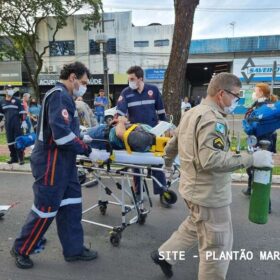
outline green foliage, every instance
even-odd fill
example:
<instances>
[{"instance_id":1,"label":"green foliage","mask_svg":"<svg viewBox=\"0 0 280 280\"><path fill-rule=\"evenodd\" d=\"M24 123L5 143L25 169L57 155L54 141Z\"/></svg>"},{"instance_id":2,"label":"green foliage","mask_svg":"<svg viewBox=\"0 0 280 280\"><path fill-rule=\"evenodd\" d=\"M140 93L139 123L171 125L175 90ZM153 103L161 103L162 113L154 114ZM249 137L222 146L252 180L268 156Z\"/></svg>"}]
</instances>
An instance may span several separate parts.
<instances>
[{"instance_id":1,"label":"green foliage","mask_svg":"<svg viewBox=\"0 0 280 280\"><path fill-rule=\"evenodd\" d=\"M102 7L102 1L100 0L40 0L0 0L0 60L11 59L22 60L27 71L28 77L35 93L38 98L38 86L37 79L43 65L43 57L49 47L49 42L47 42L40 54L36 48L36 44L39 38L37 32L40 23L45 22L52 35L51 41L55 41L55 38L58 31L67 25L67 18L72 15L85 8L86 14L83 18L84 28L88 30L100 20L100 10ZM56 26L51 26L47 21L48 16L55 18ZM35 70L33 66L33 60L35 63Z\"/></svg>"}]
</instances>

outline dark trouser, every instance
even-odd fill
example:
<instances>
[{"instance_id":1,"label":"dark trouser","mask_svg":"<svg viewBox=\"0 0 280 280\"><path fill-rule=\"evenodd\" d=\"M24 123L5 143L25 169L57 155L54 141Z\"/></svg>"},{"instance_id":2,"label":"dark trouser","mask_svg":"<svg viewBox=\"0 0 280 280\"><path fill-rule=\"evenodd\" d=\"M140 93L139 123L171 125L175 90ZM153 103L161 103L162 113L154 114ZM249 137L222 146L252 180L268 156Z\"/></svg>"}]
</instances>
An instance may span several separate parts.
<instances>
[{"instance_id":1,"label":"dark trouser","mask_svg":"<svg viewBox=\"0 0 280 280\"><path fill-rule=\"evenodd\" d=\"M34 154L31 159L32 171L36 181L33 185L34 199L34 203L19 236L15 241L15 248L18 253L22 255L28 255L32 253L43 236L51 224L54 218L56 217L58 235L63 249L63 254L67 257L81 254L83 249L83 231L81 223L82 211L81 187L78 181L77 170L75 164L75 157L71 154L60 151L56 148L47 150L47 155L42 158L42 152L37 150L35 145Z\"/></svg>"},{"instance_id":2,"label":"dark trouser","mask_svg":"<svg viewBox=\"0 0 280 280\"><path fill-rule=\"evenodd\" d=\"M17 151L15 147L15 140L17 137L22 135L22 133L19 120L12 119L11 121L7 120L5 124L6 134L7 141L9 150L10 152L10 156L13 161L23 160L23 151Z\"/></svg>"},{"instance_id":3,"label":"dark trouser","mask_svg":"<svg viewBox=\"0 0 280 280\"><path fill-rule=\"evenodd\" d=\"M250 167L246 169L246 170L248 177L248 191L251 191L253 179L253 167Z\"/></svg>"},{"instance_id":4,"label":"dark trouser","mask_svg":"<svg viewBox=\"0 0 280 280\"><path fill-rule=\"evenodd\" d=\"M162 171L152 171L152 176L154 176L165 188L166 184L166 180L165 175ZM164 192L163 188L158 185L158 183L153 180L153 188L154 194L160 194L160 195ZM140 193L140 178L139 176L135 176L133 177L135 188L136 193ZM140 170L138 169L133 169L133 172L136 173L140 173ZM152 166L155 167L160 167L158 166Z\"/></svg>"}]
</instances>

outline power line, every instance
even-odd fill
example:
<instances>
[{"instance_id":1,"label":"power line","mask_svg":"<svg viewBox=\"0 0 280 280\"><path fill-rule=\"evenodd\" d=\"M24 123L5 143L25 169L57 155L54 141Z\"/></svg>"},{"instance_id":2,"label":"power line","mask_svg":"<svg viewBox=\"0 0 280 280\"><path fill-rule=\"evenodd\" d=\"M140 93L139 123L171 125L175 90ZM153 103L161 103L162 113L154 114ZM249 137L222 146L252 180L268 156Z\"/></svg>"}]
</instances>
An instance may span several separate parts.
<instances>
[{"instance_id":1,"label":"power line","mask_svg":"<svg viewBox=\"0 0 280 280\"><path fill-rule=\"evenodd\" d=\"M266 8L232 8L234 7L228 8L219 8L203 7L199 7L195 10L201 12L260 12L258 13L267 12L274 12L278 10L280 10L280 7ZM162 7L156 6L152 7L136 6L131 6L111 5L105 5L106 10L107 9L124 9L129 10L152 11L168 11L173 12L174 8L175 7Z\"/></svg>"}]
</instances>

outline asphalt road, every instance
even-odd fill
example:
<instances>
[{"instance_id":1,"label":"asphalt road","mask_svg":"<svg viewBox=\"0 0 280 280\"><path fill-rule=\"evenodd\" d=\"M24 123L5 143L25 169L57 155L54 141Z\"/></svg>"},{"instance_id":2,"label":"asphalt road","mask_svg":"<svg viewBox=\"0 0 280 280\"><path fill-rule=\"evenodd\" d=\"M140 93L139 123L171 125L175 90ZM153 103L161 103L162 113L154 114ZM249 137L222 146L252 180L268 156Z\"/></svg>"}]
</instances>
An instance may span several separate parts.
<instances>
[{"instance_id":1,"label":"asphalt road","mask_svg":"<svg viewBox=\"0 0 280 280\"><path fill-rule=\"evenodd\" d=\"M0 222L0 280L44 280L48 279L65 280L81 280L85 279L98 280L112 279L117 280L156 280L165 279L159 268L152 263L149 256L151 251L155 249L170 236L186 215L184 202L180 199L172 209L164 209L159 206L157 197L153 197L154 206L147 219L146 224L142 226L135 224L124 231L120 246L117 248L113 247L109 241L109 230L84 223L85 244L99 251L99 258L92 262L86 262L66 263L62 257L60 244L56 232L55 222L46 234L48 241L46 249L40 254L32 256L35 265L33 269L24 271L17 268L9 253L10 248L32 204L33 199L31 187L33 179L30 174L0 173L0 204L7 204L17 201L21 202L7 214ZM234 232L234 246L233 250L240 251L241 249L250 250L255 254L252 261L237 260L231 262L227 279L232 280L279 280L279 270L280 260L261 261L259 257L260 251L280 251L280 237L279 233L280 223L280 188L272 188L272 213L267 225L255 225L247 220L248 206L248 199L241 194L242 185L236 185L232 187L233 193L232 211ZM174 280L195 280L198 268L197 249L195 248L188 253L185 261L180 261L174 268ZM113 206L108 209L107 215L102 217L98 211L87 214L87 218L94 218L98 221L118 224L120 217L119 209ZM97 187L83 190L84 207L92 205L97 199Z\"/></svg>"}]
</instances>

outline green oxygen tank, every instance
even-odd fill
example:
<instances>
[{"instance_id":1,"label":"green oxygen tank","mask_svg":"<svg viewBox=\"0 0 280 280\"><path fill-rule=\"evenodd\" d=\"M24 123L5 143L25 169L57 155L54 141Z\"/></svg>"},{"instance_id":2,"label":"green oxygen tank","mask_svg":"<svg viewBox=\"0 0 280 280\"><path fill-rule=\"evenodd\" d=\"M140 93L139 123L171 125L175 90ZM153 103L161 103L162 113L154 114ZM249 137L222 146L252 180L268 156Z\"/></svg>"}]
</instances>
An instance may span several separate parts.
<instances>
[{"instance_id":1,"label":"green oxygen tank","mask_svg":"<svg viewBox=\"0 0 280 280\"><path fill-rule=\"evenodd\" d=\"M253 173L253 177L252 190L250 199L249 214L249 220L254 223L259 224L266 224L268 221L269 202L270 196L272 177L272 168L254 168ZM264 140L260 141L260 148L267 150L271 142Z\"/></svg>"}]
</instances>

